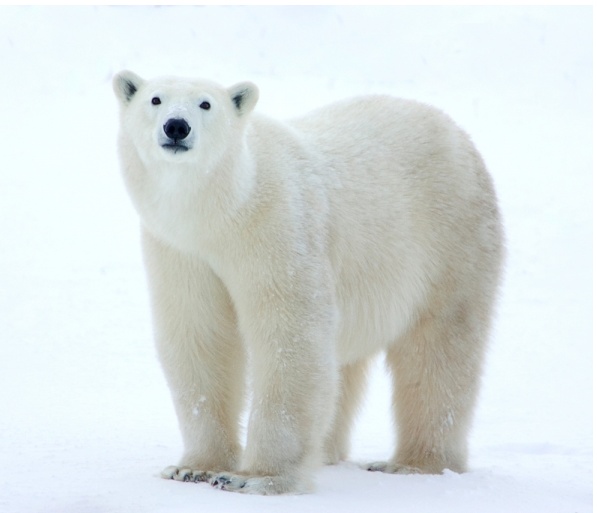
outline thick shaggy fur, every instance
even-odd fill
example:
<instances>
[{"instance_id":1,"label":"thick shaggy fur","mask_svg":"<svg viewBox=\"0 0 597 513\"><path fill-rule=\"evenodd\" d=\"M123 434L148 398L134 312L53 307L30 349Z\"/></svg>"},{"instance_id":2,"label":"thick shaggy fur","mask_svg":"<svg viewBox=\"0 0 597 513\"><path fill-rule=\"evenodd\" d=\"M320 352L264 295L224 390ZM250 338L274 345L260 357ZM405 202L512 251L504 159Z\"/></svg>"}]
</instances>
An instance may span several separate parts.
<instances>
[{"instance_id":1,"label":"thick shaggy fur","mask_svg":"<svg viewBox=\"0 0 597 513\"><path fill-rule=\"evenodd\" d=\"M292 122L278 122L253 113L259 90L248 82L227 89L211 82L169 78L147 81L126 70L113 78L121 110L119 149L125 183L141 219L143 246L151 295L157 347L177 412L185 448L180 464L164 469L163 477L184 480L205 480L222 489L259 494L301 493L310 489L315 468L322 462L333 463L348 457L350 427L361 396L369 360L383 350L393 377L394 408L398 441L394 455L386 462L371 463L368 469L394 473L465 471L467 459L467 435L476 398L502 260L502 234L493 186L481 158L466 135L444 114L424 104L382 96L357 98L332 105ZM248 383L252 399L245 450L241 446L238 425ZM184 120L189 133L172 137L166 127L171 120Z\"/></svg>"}]
</instances>

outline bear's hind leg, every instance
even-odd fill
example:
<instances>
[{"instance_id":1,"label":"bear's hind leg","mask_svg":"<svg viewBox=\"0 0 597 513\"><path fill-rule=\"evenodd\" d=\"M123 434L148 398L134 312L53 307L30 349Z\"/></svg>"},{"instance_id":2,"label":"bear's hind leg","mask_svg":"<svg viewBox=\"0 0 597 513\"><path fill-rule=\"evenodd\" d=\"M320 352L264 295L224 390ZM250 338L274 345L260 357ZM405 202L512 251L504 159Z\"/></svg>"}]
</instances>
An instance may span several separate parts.
<instances>
[{"instance_id":1,"label":"bear's hind leg","mask_svg":"<svg viewBox=\"0 0 597 513\"><path fill-rule=\"evenodd\" d=\"M365 388L367 372L370 365L370 359L366 359L343 366L340 373L339 394L334 420L331 429L326 438L324 448L325 464L334 464L347 459L350 443L350 433L354 419L359 407Z\"/></svg>"},{"instance_id":2,"label":"bear's hind leg","mask_svg":"<svg viewBox=\"0 0 597 513\"><path fill-rule=\"evenodd\" d=\"M394 457L388 462L373 463L366 468L370 470L392 473L441 473L445 468L457 472L465 472L467 462L467 436L476 399L487 331L486 318L480 309L469 304L421 317L407 336L402 338L387 351L387 362L393 377L393 405L399 441Z\"/></svg>"}]
</instances>

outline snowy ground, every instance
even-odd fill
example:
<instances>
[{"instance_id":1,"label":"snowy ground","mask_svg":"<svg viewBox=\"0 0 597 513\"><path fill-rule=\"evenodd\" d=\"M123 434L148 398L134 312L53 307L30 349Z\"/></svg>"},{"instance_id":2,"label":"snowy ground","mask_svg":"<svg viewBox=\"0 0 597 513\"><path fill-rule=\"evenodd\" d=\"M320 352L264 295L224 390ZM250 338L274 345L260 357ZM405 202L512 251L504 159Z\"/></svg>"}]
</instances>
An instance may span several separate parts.
<instances>
[{"instance_id":1,"label":"snowy ground","mask_svg":"<svg viewBox=\"0 0 597 513\"><path fill-rule=\"evenodd\" d=\"M0 509L3 513L222 512L298 512L361 511L585 513L592 510L592 8L490 8L461 7L323 8L1 8L0 13L0 156L0 367ZM208 77L227 84L250 78L261 87L260 111L286 117L352 94L383 92L424 100L443 108L471 133L495 178L509 241L508 268L482 395L471 440L471 471L465 475L392 476L360 471L354 462L386 458L392 449L387 378L380 365L372 377L369 398L354 434L352 462L320 470L315 494L289 497L250 497L216 491L206 486L159 480L156 473L179 458L181 443L168 392L153 350L144 278L138 245L137 220L120 180L115 155L116 107L110 84L112 73L127 67L147 77L166 73Z\"/></svg>"}]
</instances>

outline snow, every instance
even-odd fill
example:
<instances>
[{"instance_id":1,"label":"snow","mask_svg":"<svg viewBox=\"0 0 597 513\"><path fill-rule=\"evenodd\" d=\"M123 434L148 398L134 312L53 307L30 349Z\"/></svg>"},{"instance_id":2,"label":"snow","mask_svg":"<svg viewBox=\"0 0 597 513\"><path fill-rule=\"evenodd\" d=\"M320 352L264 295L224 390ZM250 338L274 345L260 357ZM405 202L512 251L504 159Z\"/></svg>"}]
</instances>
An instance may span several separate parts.
<instances>
[{"instance_id":1,"label":"snow","mask_svg":"<svg viewBox=\"0 0 597 513\"><path fill-rule=\"evenodd\" d=\"M64 513L233 511L286 512L370 511L463 512L589 512L592 508L592 8L588 7L327 7L0 7L0 135L3 164L0 168L0 363L0 512ZM206 77L228 85L249 78L261 87L260 110L277 117L291 116L349 95L378 92L414 98L437 105L455 118L473 136L494 177L508 233L508 265L471 444L470 473L435 476L397 476L361 471L357 463L387 459L392 449L388 378L380 362L371 378L368 398L353 435L352 461L318 471L316 491L305 496L257 497L220 492L205 485L161 480L158 473L180 456L181 442L167 387L154 353L136 217L120 179L115 153L116 105L109 79L123 67L148 77L165 74Z\"/></svg>"}]
</instances>

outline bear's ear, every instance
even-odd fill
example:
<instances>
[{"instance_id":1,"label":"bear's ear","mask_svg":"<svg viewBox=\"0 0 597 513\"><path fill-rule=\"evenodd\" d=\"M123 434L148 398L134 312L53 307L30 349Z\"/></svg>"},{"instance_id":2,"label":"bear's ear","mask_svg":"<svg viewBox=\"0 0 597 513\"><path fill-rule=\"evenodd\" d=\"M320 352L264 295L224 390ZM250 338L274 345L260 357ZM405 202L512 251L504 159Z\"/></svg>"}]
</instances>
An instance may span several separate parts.
<instances>
[{"instance_id":1,"label":"bear's ear","mask_svg":"<svg viewBox=\"0 0 597 513\"><path fill-rule=\"evenodd\" d=\"M131 71L125 70L115 75L113 79L113 88L116 95L123 105L129 103L132 98L145 81L140 77Z\"/></svg>"},{"instance_id":2,"label":"bear's ear","mask_svg":"<svg viewBox=\"0 0 597 513\"><path fill-rule=\"evenodd\" d=\"M259 96L259 91L256 85L250 82L243 82L230 87L228 90L231 99L236 109L239 116L242 116L251 112L257 103Z\"/></svg>"}]
</instances>

